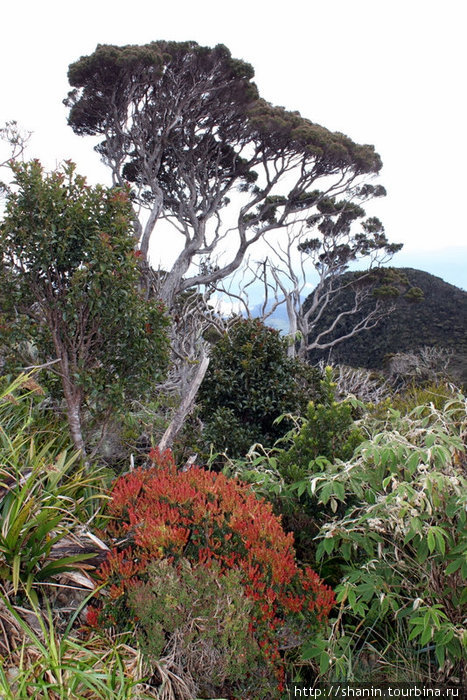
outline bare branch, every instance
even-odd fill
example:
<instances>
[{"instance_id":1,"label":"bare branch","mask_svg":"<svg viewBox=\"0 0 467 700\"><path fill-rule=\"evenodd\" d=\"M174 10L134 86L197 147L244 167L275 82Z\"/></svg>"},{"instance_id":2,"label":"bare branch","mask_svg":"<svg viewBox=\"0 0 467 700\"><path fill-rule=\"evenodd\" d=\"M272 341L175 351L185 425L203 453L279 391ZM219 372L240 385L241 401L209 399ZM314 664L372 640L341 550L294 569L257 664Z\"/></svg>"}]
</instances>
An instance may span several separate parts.
<instances>
[{"instance_id":1,"label":"bare branch","mask_svg":"<svg viewBox=\"0 0 467 700\"><path fill-rule=\"evenodd\" d=\"M25 131L20 129L16 121L12 120L6 122L4 127L0 128L0 139L8 144L9 150L9 156L0 163L0 167L3 167L12 161L22 158L28 142L31 136L32 132Z\"/></svg>"}]
</instances>

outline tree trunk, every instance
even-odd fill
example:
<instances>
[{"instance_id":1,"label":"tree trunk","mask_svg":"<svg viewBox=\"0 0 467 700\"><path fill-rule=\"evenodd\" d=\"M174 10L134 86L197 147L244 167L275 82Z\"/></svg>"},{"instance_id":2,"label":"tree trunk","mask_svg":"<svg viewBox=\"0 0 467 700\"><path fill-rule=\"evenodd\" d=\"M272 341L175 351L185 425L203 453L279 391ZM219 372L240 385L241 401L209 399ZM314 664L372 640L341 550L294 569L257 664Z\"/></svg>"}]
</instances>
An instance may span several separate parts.
<instances>
[{"instance_id":1,"label":"tree trunk","mask_svg":"<svg viewBox=\"0 0 467 700\"><path fill-rule=\"evenodd\" d=\"M161 289L161 298L169 310L172 308L176 297L179 293L183 277L189 268L191 261L191 253L185 248L180 254L163 282Z\"/></svg>"},{"instance_id":2,"label":"tree trunk","mask_svg":"<svg viewBox=\"0 0 467 700\"><path fill-rule=\"evenodd\" d=\"M209 365L209 357L204 354L188 390L168 427L165 432L158 446L161 452L171 446L176 435L184 424L186 418L191 411L199 388L203 380Z\"/></svg>"},{"instance_id":3,"label":"tree trunk","mask_svg":"<svg viewBox=\"0 0 467 700\"><path fill-rule=\"evenodd\" d=\"M288 340L289 344L287 350L287 354L289 358L294 359L296 356L296 347L298 326L297 325L297 315L294 306L292 298L290 296L286 296L286 306L289 324Z\"/></svg>"},{"instance_id":4,"label":"tree trunk","mask_svg":"<svg viewBox=\"0 0 467 700\"><path fill-rule=\"evenodd\" d=\"M80 388L75 385L71 378L72 374L70 369L70 365L67 353L61 342L57 332L52 333L57 356L60 360L60 375L65 399L67 406L67 418L71 436L76 450L80 452L84 458L86 455L85 445L82 432L81 417L82 392Z\"/></svg>"},{"instance_id":5,"label":"tree trunk","mask_svg":"<svg viewBox=\"0 0 467 700\"><path fill-rule=\"evenodd\" d=\"M75 399L70 403L67 399L67 414L70 431L75 448L82 454L83 458L86 454L85 445L82 433L81 419L80 402Z\"/></svg>"},{"instance_id":6,"label":"tree trunk","mask_svg":"<svg viewBox=\"0 0 467 700\"><path fill-rule=\"evenodd\" d=\"M149 218L144 227L143 234L141 239L139 248L145 261L148 262L148 255L150 239L155 226L162 210L163 202L163 194L161 188L153 186L153 192L155 197L153 206L150 212Z\"/></svg>"}]
</instances>

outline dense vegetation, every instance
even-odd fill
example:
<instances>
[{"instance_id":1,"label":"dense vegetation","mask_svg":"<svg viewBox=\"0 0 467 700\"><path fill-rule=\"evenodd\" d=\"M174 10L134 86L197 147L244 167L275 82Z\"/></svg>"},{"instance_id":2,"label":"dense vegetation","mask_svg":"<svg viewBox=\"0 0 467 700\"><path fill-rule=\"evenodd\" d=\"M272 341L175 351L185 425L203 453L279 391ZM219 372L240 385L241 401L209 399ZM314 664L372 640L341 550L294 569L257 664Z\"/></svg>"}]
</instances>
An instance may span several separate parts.
<instances>
[{"instance_id":1,"label":"dense vegetation","mask_svg":"<svg viewBox=\"0 0 467 700\"><path fill-rule=\"evenodd\" d=\"M193 700L198 697L281 700L295 681L449 682L459 685L466 681L467 552L466 400L449 373L446 348L463 349L466 331L459 317L466 295L451 293L436 329L431 310L445 286L414 271L375 273L376 286L367 286L368 275L346 276L347 265L363 256L395 253L377 218L366 219L362 203L385 192L365 181L382 167L375 150L260 99L249 64L233 59L226 47L206 48L193 43L157 42L141 47L102 46L70 66L70 124L77 133L104 136L98 147L119 186L89 186L70 161L48 174L37 160L11 163L12 181L4 186L6 204L0 228L0 697L7 699ZM248 248L271 230L289 234L292 220L306 237L299 246L321 272L320 292L311 301L313 316L297 309L295 333L287 339L257 320L223 316L210 302L219 282L241 265ZM353 367L312 365L295 357L310 347L302 332L322 318L331 332L340 315L360 330L387 314L387 301L395 298L400 310L384 327L400 343L390 371L375 371L360 346ZM152 271L147 260L150 239L160 217L171 220L186 242L171 271ZM231 204L237 211L238 250L224 267L212 254L227 235L221 215ZM285 278L294 283L287 299L292 319L299 283L289 269L270 268L281 290ZM17 155L22 152L21 136L12 122L1 132ZM400 328L401 309L415 313L410 344ZM367 352L381 355L381 342L362 334ZM150 209L144 225L138 218L139 207ZM291 235L283 259L299 239ZM270 289L263 263L265 294Z\"/></svg>"},{"instance_id":2,"label":"dense vegetation","mask_svg":"<svg viewBox=\"0 0 467 700\"><path fill-rule=\"evenodd\" d=\"M460 681L464 674L467 552L465 435L467 431L465 398L443 384L423 390L431 401L414 407L414 394L398 392L376 405L352 399L337 401L329 367L323 380L321 403L311 404L305 417L274 448L256 450L225 465L224 474L196 467L179 471L170 452L150 451L145 467L126 473L111 484L114 475L95 466L88 474L69 448L60 417L50 410L44 389L33 378L22 376L12 384L3 382L0 398L2 479L1 516L3 667L0 683L6 697L26 697L26 688L38 697L46 686L58 698L63 688L74 688L72 697L130 697L131 688L138 688L139 697L164 697L164 687L178 698L209 697L282 697L289 680ZM92 577L102 586L92 592ZM293 549L293 530L296 535L297 557Z\"/></svg>"},{"instance_id":3,"label":"dense vegetation","mask_svg":"<svg viewBox=\"0 0 467 700\"><path fill-rule=\"evenodd\" d=\"M395 310L373 329L339 344L332 351L333 361L355 367L382 368L393 353L405 353L424 346L450 349L453 353L450 370L462 384L466 384L467 380L467 293L426 272L409 268L401 268L396 271L406 276L409 284L406 294L401 294L394 299ZM332 307L325 312L321 324L323 328L336 313L336 308ZM310 355L310 359L315 362L322 358L328 359L328 353L321 353L315 350ZM341 298L340 303L345 303L345 299ZM351 278L353 273L347 273ZM347 303L351 302L350 295Z\"/></svg>"},{"instance_id":4,"label":"dense vegetation","mask_svg":"<svg viewBox=\"0 0 467 700\"><path fill-rule=\"evenodd\" d=\"M274 330L255 320L239 320L232 329L219 340L212 349L210 366L199 392L198 398L205 427L205 437L216 451L226 452L231 456L238 457L246 453L251 445L258 442L270 447L288 430L284 424L277 424L276 419L284 413L301 414L306 410L309 400L319 392L319 372L298 360L287 357L287 342Z\"/></svg>"},{"instance_id":5,"label":"dense vegetation","mask_svg":"<svg viewBox=\"0 0 467 700\"><path fill-rule=\"evenodd\" d=\"M76 449L86 452L85 412L104 423L106 418L132 397L142 398L163 375L169 357L163 306L156 300L144 300L138 292L139 275L134 250L128 193L121 189L88 186L85 178L77 174L74 164L68 163L56 172L45 174L38 160L25 164L13 164L15 190L9 193L4 219L1 226L0 253L3 262L0 277L0 293L2 297L2 336L0 343L11 356L10 366L14 367L29 359L35 364L49 364L58 394L66 402L69 427Z\"/></svg>"}]
</instances>

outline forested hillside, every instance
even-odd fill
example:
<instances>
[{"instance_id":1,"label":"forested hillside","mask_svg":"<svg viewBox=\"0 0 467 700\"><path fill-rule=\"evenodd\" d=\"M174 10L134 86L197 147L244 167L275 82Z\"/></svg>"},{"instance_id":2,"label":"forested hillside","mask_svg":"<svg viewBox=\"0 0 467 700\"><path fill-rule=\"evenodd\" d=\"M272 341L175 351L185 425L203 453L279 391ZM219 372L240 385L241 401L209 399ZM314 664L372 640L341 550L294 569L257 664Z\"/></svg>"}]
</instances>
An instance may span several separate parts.
<instances>
[{"instance_id":1,"label":"forested hillside","mask_svg":"<svg viewBox=\"0 0 467 700\"><path fill-rule=\"evenodd\" d=\"M467 292L445 282L441 279L423 271L410 268L402 268L397 271L405 274L409 282L410 288L419 288L423 293L423 297L415 297L402 294L393 300L394 311L380 322L377 326L338 344L329 352L312 351L309 358L313 362L331 357L333 362L347 364L354 367L383 368L388 358L391 354L416 350L424 346L452 349L453 355L451 370L465 383L467 379ZM329 307L317 328L317 332L334 317L336 311L335 304ZM344 305L349 302L344 293L338 303ZM339 330L346 329L345 318ZM348 277L352 277L353 273L347 273Z\"/></svg>"}]
</instances>

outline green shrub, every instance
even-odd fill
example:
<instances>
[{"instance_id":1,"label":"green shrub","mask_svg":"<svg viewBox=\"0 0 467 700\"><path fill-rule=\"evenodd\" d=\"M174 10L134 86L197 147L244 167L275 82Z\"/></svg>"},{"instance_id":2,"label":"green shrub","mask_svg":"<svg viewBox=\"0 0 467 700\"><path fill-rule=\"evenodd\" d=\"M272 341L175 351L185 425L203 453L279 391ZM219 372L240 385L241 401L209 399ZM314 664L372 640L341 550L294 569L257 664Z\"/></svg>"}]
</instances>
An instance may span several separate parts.
<instances>
[{"instance_id":1,"label":"green shrub","mask_svg":"<svg viewBox=\"0 0 467 700\"><path fill-rule=\"evenodd\" d=\"M267 327L257 320L240 320L229 332L223 336L213 348L209 369L199 393L201 415L206 425L206 440L213 443L215 451L227 451L230 457L240 456L246 452L252 443L257 442L270 446L290 428L291 424L278 424L274 422L282 413L302 414L306 409L308 401L317 396L319 372L287 356L287 345L276 330Z\"/></svg>"},{"instance_id":2,"label":"green shrub","mask_svg":"<svg viewBox=\"0 0 467 700\"><path fill-rule=\"evenodd\" d=\"M242 463L230 464L229 468L238 476L257 485L260 480L262 492L274 505L275 512L281 515L284 528L294 534L295 547L299 560L313 564L316 550L315 538L321 526L333 513L332 508L338 504L334 500L330 506L323 506L300 485L316 468L316 461L330 461L349 458L363 438L363 432L354 418L355 407L349 400L335 401L336 386L332 379L332 369L327 366L324 377L320 382L320 402L309 402L305 418L298 420L294 430L272 450L265 450L263 455ZM261 476L257 468L262 467ZM333 581L337 574L333 571Z\"/></svg>"},{"instance_id":3,"label":"green shrub","mask_svg":"<svg viewBox=\"0 0 467 700\"><path fill-rule=\"evenodd\" d=\"M354 416L355 410L353 405L348 400L336 401L335 395L336 385L332 380L332 368L327 366L324 377L320 382L322 400L318 403L310 402L300 430L293 438L293 444L291 448L283 452L279 459L279 469L287 483L292 483L304 478L313 468L315 458L324 457L331 462L337 459L346 460L351 457L355 449L363 439L363 434L361 430L355 423Z\"/></svg>"},{"instance_id":4,"label":"green shrub","mask_svg":"<svg viewBox=\"0 0 467 700\"><path fill-rule=\"evenodd\" d=\"M104 427L109 417L125 409L132 399L142 400L164 376L169 363L169 342L166 330L168 323L163 305L157 301L144 299L139 288L141 274L134 248L135 243L128 190L87 185L85 178L77 174L74 164L69 161L53 173L45 173L39 161L12 163L16 186L8 191L4 218L0 225L0 293L3 313L0 322L5 331L0 339L0 346L10 345L12 367L25 364L20 358L20 348L26 345L37 355L34 364L47 364L50 390L66 406L70 433L77 450L86 450L89 432ZM58 358L55 362L49 362L50 357Z\"/></svg>"},{"instance_id":5,"label":"green shrub","mask_svg":"<svg viewBox=\"0 0 467 700\"><path fill-rule=\"evenodd\" d=\"M465 398L460 396L439 410L432 404L419 406L406 416L391 408L385 421L373 423L371 439L362 443L350 461L324 465L323 470L310 476L306 483L307 491L323 505L335 502L352 503L343 516L336 516L322 527L317 557L324 561L337 555L346 561L345 574L338 588L338 599L345 614L335 626L330 647L313 642L308 651L310 657L329 653L328 661L337 656L341 664L333 672L348 680L349 653L370 634L376 653L383 658L391 644L406 640L406 656L415 658L424 666L428 678L430 665L438 668L438 678L459 677L467 648L467 630L465 624L467 612L467 531L466 520L467 492L465 438L467 432ZM335 651L340 646L340 656Z\"/></svg>"},{"instance_id":6,"label":"green shrub","mask_svg":"<svg viewBox=\"0 0 467 700\"><path fill-rule=\"evenodd\" d=\"M164 559L152 562L147 569L147 581L136 588L129 594L129 608L138 620L138 638L144 655L153 667L163 658L170 659L170 670L182 678L190 689L193 697L220 697L225 691L226 684L243 698L253 690L259 691L262 673L264 683L264 668L259 647L249 632L253 606L252 601L245 596L238 571L233 570L222 574L219 566L214 563L208 568L199 565L193 566L184 558L176 565Z\"/></svg>"},{"instance_id":7,"label":"green shrub","mask_svg":"<svg viewBox=\"0 0 467 700\"><path fill-rule=\"evenodd\" d=\"M205 424L203 434L203 438L206 443L213 446L214 450L227 453L231 455L238 455L246 454L251 446L259 439L258 426L244 422L242 418L238 416L233 408L219 406L210 415Z\"/></svg>"}]
</instances>

